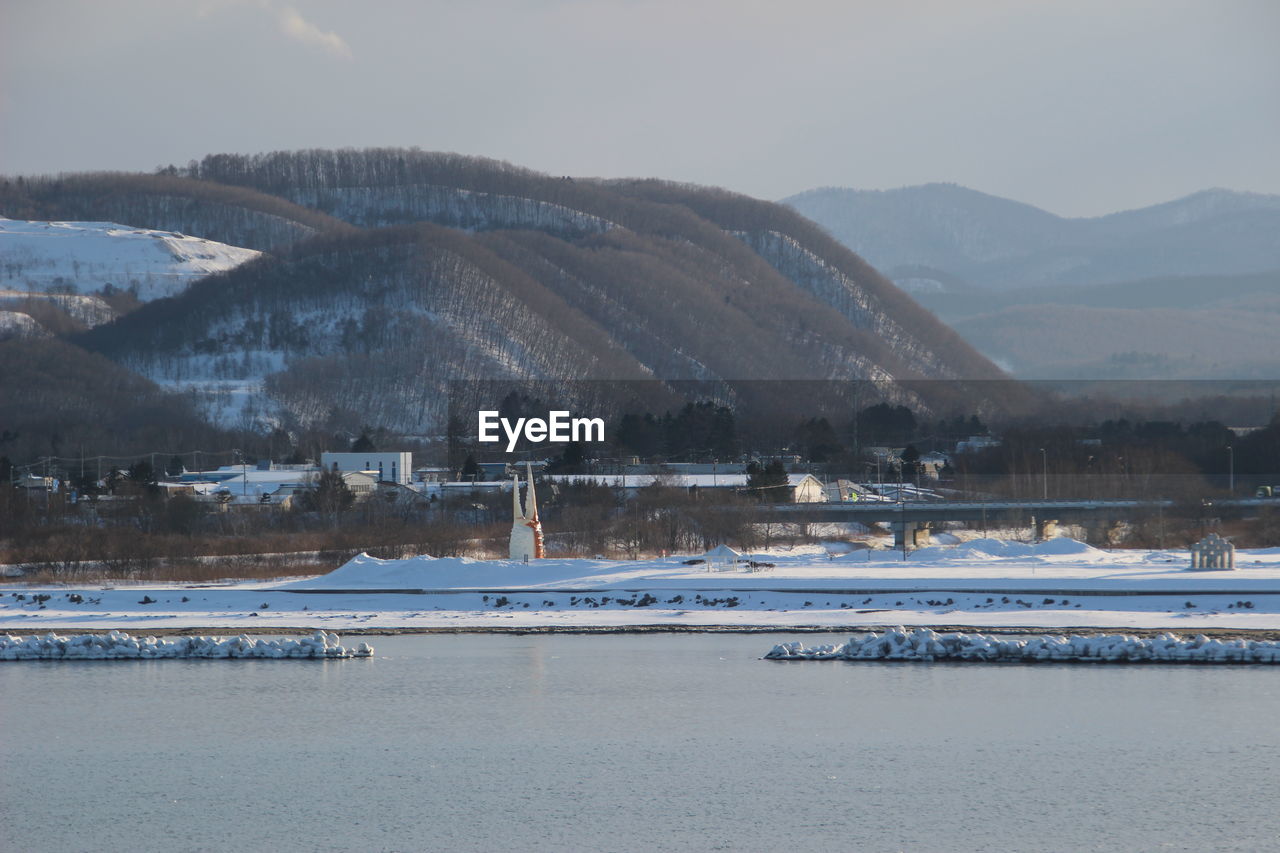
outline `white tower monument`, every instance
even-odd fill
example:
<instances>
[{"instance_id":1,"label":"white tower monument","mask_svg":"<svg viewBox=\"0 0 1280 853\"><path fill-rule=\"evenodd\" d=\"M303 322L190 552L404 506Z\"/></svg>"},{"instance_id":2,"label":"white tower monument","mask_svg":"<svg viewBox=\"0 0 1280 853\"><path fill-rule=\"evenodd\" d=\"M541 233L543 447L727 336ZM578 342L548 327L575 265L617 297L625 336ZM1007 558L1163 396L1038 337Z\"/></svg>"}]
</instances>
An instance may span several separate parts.
<instances>
[{"instance_id":1,"label":"white tower monument","mask_svg":"<svg viewBox=\"0 0 1280 853\"><path fill-rule=\"evenodd\" d=\"M528 484L526 505L523 510L521 506L519 479L517 475L513 477L513 526L510 539L510 559L526 561L545 557L543 533L538 514L531 465L527 462L527 480Z\"/></svg>"}]
</instances>

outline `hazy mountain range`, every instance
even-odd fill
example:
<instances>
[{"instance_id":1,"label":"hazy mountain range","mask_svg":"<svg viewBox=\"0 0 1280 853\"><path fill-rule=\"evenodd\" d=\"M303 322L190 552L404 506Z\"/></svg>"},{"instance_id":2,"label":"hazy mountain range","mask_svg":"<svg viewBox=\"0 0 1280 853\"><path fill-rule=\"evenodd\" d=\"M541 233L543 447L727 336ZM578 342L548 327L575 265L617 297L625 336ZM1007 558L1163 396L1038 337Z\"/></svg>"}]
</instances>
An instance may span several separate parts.
<instances>
[{"instance_id":1,"label":"hazy mountain range","mask_svg":"<svg viewBox=\"0 0 1280 853\"><path fill-rule=\"evenodd\" d=\"M1280 196L1209 190L1160 205L1093 218L1065 219L1031 206L952 185L934 184L888 191L816 189L784 200L887 274L989 357L1021 376L1064 378L1275 378L1280 369L1273 329L1280 318Z\"/></svg>"}]
</instances>

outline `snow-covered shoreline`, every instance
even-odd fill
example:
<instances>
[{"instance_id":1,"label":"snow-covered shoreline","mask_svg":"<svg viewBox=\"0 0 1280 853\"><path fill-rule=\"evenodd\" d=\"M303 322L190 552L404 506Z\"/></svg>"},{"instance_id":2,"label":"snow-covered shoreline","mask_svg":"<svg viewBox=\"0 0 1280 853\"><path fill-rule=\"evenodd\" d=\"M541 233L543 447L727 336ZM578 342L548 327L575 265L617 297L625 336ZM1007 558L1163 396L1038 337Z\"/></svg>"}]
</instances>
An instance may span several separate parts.
<instances>
[{"instance_id":1,"label":"snow-covered shoreline","mask_svg":"<svg viewBox=\"0 0 1280 853\"><path fill-rule=\"evenodd\" d=\"M140 629L262 631L312 629L351 631L546 630L842 630L893 625L1040 631L1056 629L1213 631L1280 631L1280 549L1240 550L1235 571L1188 571L1187 551L1101 551L1064 538L1037 545L991 540L922 549L903 561L898 553L858 551L830 555L820 548L752 555L768 569L712 572L689 556L636 561L549 559L530 563L423 557L384 561L362 554L325 576L216 584L132 584L116 587L0 585L0 631Z\"/></svg>"}]
</instances>

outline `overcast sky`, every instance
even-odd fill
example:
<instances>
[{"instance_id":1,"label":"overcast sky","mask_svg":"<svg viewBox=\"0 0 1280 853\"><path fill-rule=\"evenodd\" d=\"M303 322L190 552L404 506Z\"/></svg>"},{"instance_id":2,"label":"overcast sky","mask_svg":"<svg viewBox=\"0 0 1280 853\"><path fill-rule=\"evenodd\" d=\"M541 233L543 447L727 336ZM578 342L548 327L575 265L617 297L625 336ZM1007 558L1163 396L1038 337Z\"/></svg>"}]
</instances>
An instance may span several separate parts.
<instances>
[{"instance_id":1,"label":"overcast sky","mask_svg":"<svg viewBox=\"0 0 1280 853\"><path fill-rule=\"evenodd\" d=\"M409 146L499 158L553 174L656 177L720 186L771 200L820 185L881 189L943 180L1027 202L1063 215L1092 215L1156 203L1212 186L1280 194L1280 3L1275 0L1034 0L604 0L506 0L499 2L228 0L0 0L0 172L9 175L97 169L146 170L215 153L322 147Z\"/></svg>"}]
</instances>

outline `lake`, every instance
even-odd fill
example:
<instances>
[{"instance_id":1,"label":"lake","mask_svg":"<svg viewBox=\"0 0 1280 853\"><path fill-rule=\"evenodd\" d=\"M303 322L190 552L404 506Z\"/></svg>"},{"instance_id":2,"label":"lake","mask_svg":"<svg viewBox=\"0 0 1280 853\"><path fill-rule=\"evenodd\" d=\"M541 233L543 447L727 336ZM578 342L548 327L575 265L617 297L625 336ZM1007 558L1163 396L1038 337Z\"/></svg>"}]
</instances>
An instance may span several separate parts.
<instances>
[{"instance_id":1,"label":"lake","mask_svg":"<svg viewBox=\"0 0 1280 853\"><path fill-rule=\"evenodd\" d=\"M303 850L576 851L979 851L1276 850L1280 822L1273 795L1280 761L1280 667L921 664L761 661L760 656L791 635L653 634L647 635L429 635L373 637L374 659L344 661L152 661L0 664L0 849L7 851L286 851ZM805 643L840 642L846 635L808 635Z\"/></svg>"}]
</instances>

